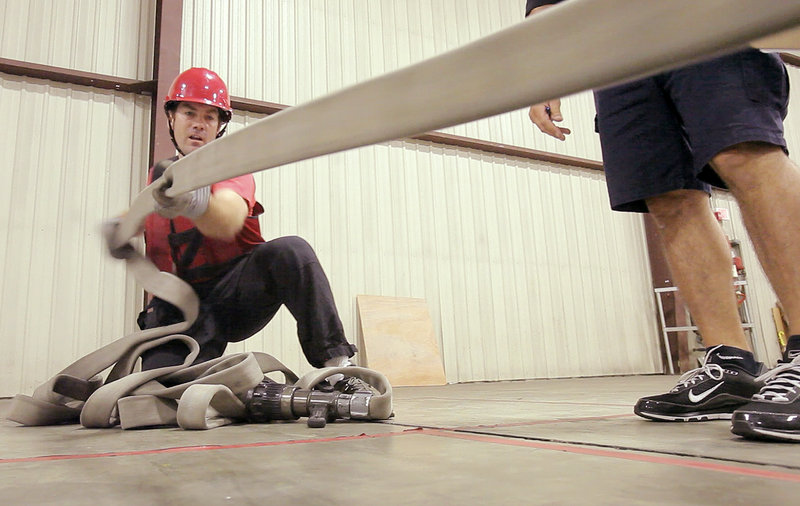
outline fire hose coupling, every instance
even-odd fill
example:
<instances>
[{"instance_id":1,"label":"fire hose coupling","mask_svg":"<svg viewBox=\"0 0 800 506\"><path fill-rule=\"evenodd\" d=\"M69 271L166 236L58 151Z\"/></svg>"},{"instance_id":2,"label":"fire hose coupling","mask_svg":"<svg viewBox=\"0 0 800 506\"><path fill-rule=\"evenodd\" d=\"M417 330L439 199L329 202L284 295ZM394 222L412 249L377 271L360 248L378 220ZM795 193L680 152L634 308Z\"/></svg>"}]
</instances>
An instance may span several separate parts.
<instances>
[{"instance_id":1,"label":"fire hose coupling","mask_svg":"<svg viewBox=\"0 0 800 506\"><path fill-rule=\"evenodd\" d=\"M366 420L371 419L369 412L370 402L374 394L372 391L361 390L349 393L338 391L327 391L302 389L292 385L282 384L265 377L263 381L247 392L245 399L249 422L264 423L277 420L295 420L301 417L308 417L308 427L324 427L326 423L339 419L357 419Z\"/></svg>"}]
</instances>

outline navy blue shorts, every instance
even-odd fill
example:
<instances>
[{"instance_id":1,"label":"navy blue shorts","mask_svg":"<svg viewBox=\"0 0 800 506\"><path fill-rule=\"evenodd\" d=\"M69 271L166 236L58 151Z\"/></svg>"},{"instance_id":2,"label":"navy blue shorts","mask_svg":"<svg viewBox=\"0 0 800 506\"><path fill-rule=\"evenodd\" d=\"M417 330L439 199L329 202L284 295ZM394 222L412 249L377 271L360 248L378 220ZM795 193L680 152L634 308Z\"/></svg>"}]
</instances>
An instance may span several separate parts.
<instances>
[{"instance_id":1,"label":"navy blue shorts","mask_svg":"<svg viewBox=\"0 0 800 506\"><path fill-rule=\"evenodd\" d=\"M743 142L765 142L787 149L783 133L783 121L787 112L789 92L788 74L778 55L748 50L595 92L597 112L597 128L600 135L606 177L612 209L620 211L648 212L644 199L679 189L696 189L710 192L710 185L725 188L724 183L709 165L709 161L722 150Z\"/></svg>"}]
</instances>

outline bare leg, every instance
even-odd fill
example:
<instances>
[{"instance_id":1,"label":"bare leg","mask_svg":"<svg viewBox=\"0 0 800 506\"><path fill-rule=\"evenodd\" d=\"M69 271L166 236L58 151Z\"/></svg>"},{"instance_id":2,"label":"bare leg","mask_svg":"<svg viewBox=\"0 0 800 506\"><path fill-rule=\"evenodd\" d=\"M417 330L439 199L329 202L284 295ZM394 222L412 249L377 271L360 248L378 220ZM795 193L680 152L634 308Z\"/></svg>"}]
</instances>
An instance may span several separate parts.
<instances>
[{"instance_id":1,"label":"bare leg","mask_svg":"<svg viewBox=\"0 0 800 506\"><path fill-rule=\"evenodd\" d=\"M707 194L696 190L677 190L647 200L648 208L658 227L673 278L683 297L707 347L723 344L751 351L742 328L732 282L730 248L711 211Z\"/></svg>"},{"instance_id":2,"label":"bare leg","mask_svg":"<svg viewBox=\"0 0 800 506\"><path fill-rule=\"evenodd\" d=\"M778 146L760 143L743 143L721 152L711 162L712 166L728 185L739 204L749 235L753 242L761 264L785 310L790 327L790 334L800 334L800 259L797 252L800 247L800 171Z\"/></svg>"}]
</instances>

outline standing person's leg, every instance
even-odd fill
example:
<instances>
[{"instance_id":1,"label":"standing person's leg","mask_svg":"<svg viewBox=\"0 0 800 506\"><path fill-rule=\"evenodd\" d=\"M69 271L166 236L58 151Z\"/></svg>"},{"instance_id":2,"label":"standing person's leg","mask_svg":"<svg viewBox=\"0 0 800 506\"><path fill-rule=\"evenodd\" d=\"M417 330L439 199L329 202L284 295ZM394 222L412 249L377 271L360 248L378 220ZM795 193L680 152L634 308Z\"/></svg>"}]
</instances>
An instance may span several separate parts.
<instances>
[{"instance_id":1,"label":"standing person's leg","mask_svg":"<svg viewBox=\"0 0 800 506\"><path fill-rule=\"evenodd\" d=\"M760 262L787 314L791 334L781 364L764 376L766 384L751 402L735 411L732 418L734 433L749 438L800 442L800 269L795 252L800 243L800 221L795 217L800 216L800 171L779 146L766 144L745 143L723 151L712 160L712 165L728 184L739 204L750 236L758 254Z\"/></svg>"},{"instance_id":2,"label":"standing person's leg","mask_svg":"<svg viewBox=\"0 0 800 506\"><path fill-rule=\"evenodd\" d=\"M685 136L684 126L665 88L663 75L600 91L596 95L599 129L612 208L618 211L652 212L657 222L676 284L685 298L702 334L714 346L707 351L705 366L689 372L667 393L640 399L633 410L642 417L658 420L691 421L726 418L739 406L744 405L758 388L755 378L761 368L747 349L736 305L732 282L729 250L719 225L712 218L708 198L709 186L697 179L692 150Z\"/></svg>"},{"instance_id":3,"label":"standing person's leg","mask_svg":"<svg viewBox=\"0 0 800 506\"><path fill-rule=\"evenodd\" d=\"M702 336L707 350L704 366L686 374L672 391L665 394L641 398L633 410L641 416L656 420L681 421L700 421L712 419L728 419L735 409L745 404L761 385L756 380L761 367L752 354L742 327L732 283L730 247L710 209L708 194L694 190L678 190L646 200L659 229L659 233L675 284L679 289Z\"/></svg>"},{"instance_id":4,"label":"standing person's leg","mask_svg":"<svg viewBox=\"0 0 800 506\"><path fill-rule=\"evenodd\" d=\"M797 258L797 249L800 244L800 171L779 146L761 143L743 143L723 151L712 159L711 164L725 181L739 204L745 224L762 266L787 315L790 334L800 334L800 263Z\"/></svg>"},{"instance_id":5,"label":"standing person's leg","mask_svg":"<svg viewBox=\"0 0 800 506\"><path fill-rule=\"evenodd\" d=\"M797 197L800 186L800 174L786 155L783 122L788 106L788 76L779 56L754 50L748 50L675 71L665 81L665 85L681 117L692 149L694 166L699 178L709 183L729 188L739 203L745 223L762 265L782 303L786 304L787 313L795 315L795 320L800 320L800 267L794 260L791 248L800 242L800 225L795 218L800 206Z\"/></svg>"},{"instance_id":6,"label":"standing person's leg","mask_svg":"<svg viewBox=\"0 0 800 506\"><path fill-rule=\"evenodd\" d=\"M708 347L724 344L746 350L751 350L742 327L732 282L730 247L711 211L708 195L704 192L693 190L678 190L647 199L647 205L657 225L672 276L688 306L691 314L703 337L704 344Z\"/></svg>"},{"instance_id":7,"label":"standing person's leg","mask_svg":"<svg viewBox=\"0 0 800 506\"><path fill-rule=\"evenodd\" d=\"M741 192L759 194L763 189L744 189L750 185L759 185L754 179L733 183L731 173L746 163L752 163L754 158L744 153L746 146L773 145L763 150L774 155L781 152L784 145L782 123L788 99L788 88L784 66L776 56L748 50L664 74L660 81L679 118L692 154L693 169L698 178L708 183L721 186L730 181L735 195ZM723 383L748 380L737 387L735 402L739 402L749 388L761 386L763 377L750 382L750 375L758 373L750 352L743 352L744 345L735 348L727 347L709 350L703 376L709 376L707 389L694 384L696 377L692 377L687 401L692 402L717 387L716 393L728 389ZM718 309L703 307L702 300L689 307L697 320L699 311L712 319L722 317L735 307L727 298L717 300ZM685 280L693 296L702 296L702 285L709 273L689 270ZM732 344L723 333L722 319L716 323L699 325L704 337ZM771 227L776 234L783 225L753 221L752 203L745 203L743 209L749 229L756 227ZM669 394L640 400L636 412L648 410L657 403L665 402ZM782 181L795 191L789 181ZM717 383L710 381L718 377L721 381ZM768 260L760 250L760 258ZM728 406L737 407L732 400ZM758 230L756 236L766 231ZM773 158L771 163L780 163Z\"/></svg>"}]
</instances>

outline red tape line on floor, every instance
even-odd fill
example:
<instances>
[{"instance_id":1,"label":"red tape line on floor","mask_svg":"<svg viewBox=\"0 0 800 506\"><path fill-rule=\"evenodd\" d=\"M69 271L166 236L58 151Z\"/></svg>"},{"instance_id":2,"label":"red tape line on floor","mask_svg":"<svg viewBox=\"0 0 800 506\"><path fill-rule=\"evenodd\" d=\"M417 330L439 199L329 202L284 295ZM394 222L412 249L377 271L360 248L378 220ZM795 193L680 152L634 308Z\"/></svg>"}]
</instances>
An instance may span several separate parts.
<instances>
[{"instance_id":1,"label":"red tape line on floor","mask_svg":"<svg viewBox=\"0 0 800 506\"><path fill-rule=\"evenodd\" d=\"M110 452L90 454L76 454L54 455L0 459L0 464L68 460L114 457L178 453L202 451L236 449L301 444L355 440L386 437L405 434L403 432L393 432L395 433L361 434L357 436L344 436L325 438L249 443L221 445L212 445L177 447L145 450Z\"/></svg>"}]
</instances>

